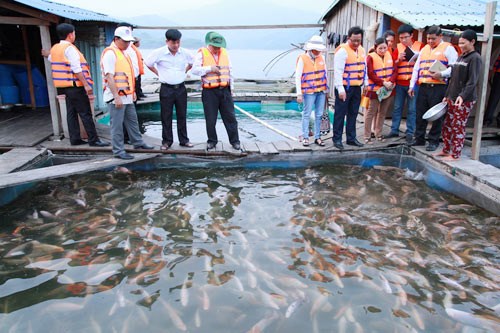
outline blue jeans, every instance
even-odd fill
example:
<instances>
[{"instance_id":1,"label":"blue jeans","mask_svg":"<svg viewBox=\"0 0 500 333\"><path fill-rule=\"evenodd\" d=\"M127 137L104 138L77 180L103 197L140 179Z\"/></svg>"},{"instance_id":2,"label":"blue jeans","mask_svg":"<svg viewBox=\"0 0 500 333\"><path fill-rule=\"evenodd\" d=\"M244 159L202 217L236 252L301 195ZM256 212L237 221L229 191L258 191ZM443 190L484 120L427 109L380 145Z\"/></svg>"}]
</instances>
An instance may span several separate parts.
<instances>
[{"instance_id":1,"label":"blue jeans","mask_svg":"<svg viewBox=\"0 0 500 333\"><path fill-rule=\"evenodd\" d=\"M302 113L302 132L303 138L309 138L309 122L310 118L313 108L314 108L315 119L314 124L314 138L319 140L320 136L320 131L321 117L324 111L326 95L324 91L311 94L304 94L304 105Z\"/></svg>"},{"instance_id":2,"label":"blue jeans","mask_svg":"<svg viewBox=\"0 0 500 333\"><path fill-rule=\"evenodd\" d=\"M416 103L418 91L418 85L414 86L414 91L415 95L412 99L408 94L409 87L405 86L397 85L395 89L396 89L394 108L392 115L391 134L399 134L399 129L402 117L405 101L408 100L408 105L407 120L406 125L407 129L406 134L409 135L413 135L415 131L416 123Z\"/></svg>"}]
</instances>

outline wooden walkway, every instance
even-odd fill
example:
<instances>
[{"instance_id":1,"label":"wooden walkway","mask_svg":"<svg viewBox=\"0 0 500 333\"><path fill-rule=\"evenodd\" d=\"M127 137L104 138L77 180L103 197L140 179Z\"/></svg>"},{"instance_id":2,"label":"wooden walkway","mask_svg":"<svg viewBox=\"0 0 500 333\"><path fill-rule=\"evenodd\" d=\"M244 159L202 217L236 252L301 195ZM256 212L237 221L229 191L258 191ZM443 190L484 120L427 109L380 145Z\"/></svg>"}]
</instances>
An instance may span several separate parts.
<instances>
[{"instance_id":1,"label":"wooden walkway","mask_svg":"<svg viewBox=\"0 0 500 333\"><path fill-rule=\"evenodd\" d=\"M296 100L296 93L284 93L262 92L237 92L233 94L233 98L235 102L260 102L264 104L268 103L277 102L281 103ZM159 103L159 96L156 92L155 94L146 94L146 97L141 99L136 103L139 105L145 105L153 103ZM188 102L197 102L201 101L201 92L189 92L188 95Z\"/></svg>"}]
</instances>

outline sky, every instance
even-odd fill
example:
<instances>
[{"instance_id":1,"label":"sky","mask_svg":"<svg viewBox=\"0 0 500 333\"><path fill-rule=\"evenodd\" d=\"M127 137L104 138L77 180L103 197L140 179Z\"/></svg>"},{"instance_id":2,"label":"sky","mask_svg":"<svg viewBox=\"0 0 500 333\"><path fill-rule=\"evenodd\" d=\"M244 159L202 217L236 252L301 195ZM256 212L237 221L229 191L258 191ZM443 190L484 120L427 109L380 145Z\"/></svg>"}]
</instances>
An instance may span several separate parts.
<instances>
[{"instance_id":1,"label":"sky","mask_svg":"<svg viewBox=\"0 0 500 333\"><path fill-rule=\"evenodd\" d=\"M116 17L130 17L155 14L158 15L167 15L181 11L194 10L201 7L210 6L217 6L223 8L227 4L241 3L241 8L251 5L255 2L251 0L183 0L179 1L173 0L144 0L140 1L134 0L52 0L52 1L86 9ZM266 0L271 3L299 10L306 10L310 12L316 12L319 18L329 7L333 0L316 0L308 2L315 4L308 6L303 5L308 1L300 0ZM227 14L245 17L245 10ZM116 9L119 8L119 13ZM261 9L266 11L266 8Z\"/></svg>"}]
</instances>

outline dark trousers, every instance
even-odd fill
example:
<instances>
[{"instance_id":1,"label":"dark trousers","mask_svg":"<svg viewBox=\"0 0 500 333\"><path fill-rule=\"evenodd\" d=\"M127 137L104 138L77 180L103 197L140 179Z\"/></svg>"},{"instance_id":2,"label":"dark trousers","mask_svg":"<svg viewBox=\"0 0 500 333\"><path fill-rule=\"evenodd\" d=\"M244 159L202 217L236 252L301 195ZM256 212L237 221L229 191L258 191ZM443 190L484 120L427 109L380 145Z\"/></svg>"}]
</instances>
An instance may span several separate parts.
<instances>
[{"instance_id":1,"label":"dark trousers","mask_svg":"<svg viewBox=\"0 0 500 333\"><path fill-rule=\"evenodd\" d=\"M428 122L422 118L426 111L443 100L447 87L445 84L420 84L416 104L416 123L415 138L416 142L421 144L425 143L425 135ZM439 144L444 116L432 122L431 128L428 134L428 140L430 144Z\"/></svg>"},{"instance_id":2,"label":"dark trousers","mask_svg":"<svg viewBox=\"0 0 500 333\"><path fill-rule=\"evenodd\" d=\"M143 95L141 83L141 75L140 75L136 77L135 84L135 89L137 97L138 98L142 97Z\"/></svg>"},{"instance_id":3,"label":"dark trousers","mask_svg":"<svg viewBox=\"0 0 500 333\"><path fill-rule=\"evenodd\" d=\"M186 124L187 114L187 93L185 85L183 84L173 86L164 84L162 84L160 90L159 96L160 96L162 130L162 144L172 145L173 141L172 121L173 117L173 107L175 106L177 122L177 133L180 144L185 144L189 142L189 139L187 135L187 128Z\"/></svg>"},{"instance_id":4,"label":"dark trousers","mask_svg":"<svg viewBox=\"0 0 500 333\"><path fill-rule=\"evenodd\" d=\"M79 116L87 133L89 142L95 142L99 140L97 134L94 121L92 117L90 102L87 93L83 87L71 87L67 88L57 88L58 94L64 94L66 97L67 119L70 143L75 143L81 140L80 131L80 127L78 117Z\"/></svg>"},{"instance_id":5,"label":"dark trousers","mask_svg":"<svg viewBox=\"0 0 500 333\"><path fill-rule=\"evenodd\" d=\"M207 89L202 89L202 99L206 124L206 129L208 138L207 143L217 143L218 141L216 130L216 123L219 110L220 114L228 135L230 144L240 143L238 131L238 124L235 115L233 98L232 97L230 87L226 87L221 89L217 88Z\"/></svg>"},{"instance_id":6,"label":"dark trousers","mask_svg":"<svg viewBox=\"0 0 500 333\"><path fill-rule=\"evenodd\" d=\"M344 125L344 121L346 120L346 138L349 143L356 139L356 120L361 100L361 86L352 86L348 89L344 86L346 93L346 100L342 101L339 97L337 88L335 91L335 107L333 125L333 141L338 143L342 142L342 137Z\"/></svg>"},{"instance_id":7,"label":"dark trousers","mask_svg":"<svg viewBox=\"0 0 500 333\"><path fill-rule=\"evenodd\" d=\"M494 75L487 107L484 118L485 122L492 123L493 119L494 113L500 101L500 73L496 72ZM500 112L497 116L497 123L500 127Z\"/></svg>"}]
</instances>

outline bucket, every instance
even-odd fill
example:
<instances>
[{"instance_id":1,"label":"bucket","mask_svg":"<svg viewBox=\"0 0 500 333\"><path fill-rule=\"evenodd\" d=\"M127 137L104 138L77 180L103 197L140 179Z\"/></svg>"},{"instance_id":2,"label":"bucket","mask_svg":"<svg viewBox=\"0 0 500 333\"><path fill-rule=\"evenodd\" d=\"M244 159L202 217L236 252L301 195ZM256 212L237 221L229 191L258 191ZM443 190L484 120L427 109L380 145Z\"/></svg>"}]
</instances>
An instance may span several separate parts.
<instances>
[{"instance_id":1,"label":"bucket","mask_svg":"<svg viewBox=\"0 0 500 333\"><path fill-rule=\"evenodd\" d=\"M0 93L1 99L3 104L16 104L20 102L20 94L19 89L17 86L13 85L4 86L0 85Z\"/></svg>"}]
</instances>

